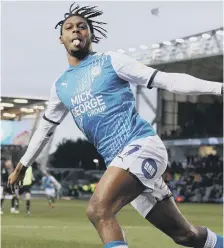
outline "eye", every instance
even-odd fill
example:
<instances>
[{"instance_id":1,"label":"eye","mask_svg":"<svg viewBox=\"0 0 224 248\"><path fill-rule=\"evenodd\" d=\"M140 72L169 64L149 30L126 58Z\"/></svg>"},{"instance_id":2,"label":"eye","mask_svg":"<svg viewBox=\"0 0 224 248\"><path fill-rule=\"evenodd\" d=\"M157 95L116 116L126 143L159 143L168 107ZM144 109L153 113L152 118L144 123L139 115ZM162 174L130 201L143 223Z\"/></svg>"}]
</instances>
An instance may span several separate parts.
<instances>
[{"instance_id":1,"label":"eye","mask_svg":"<svg viewBox=\"0 0 224 248\"><path fill-rule=\"evenodd\" d=\"M82 30L88 29L87 28L87 26L85 24L81 24L77 27Z\"/></svg>"},{"instance_id":2,"label":"eye","mask_svg":"<svg viewBox=\"0 0 224 248\"><path fill-rule=\"evenodd\" d=\"M66 25L65 28L65 30L68 30L72 28L72 25Z\"/></svg>"},{"instance_id":3,"label":"eye","mask_svg":"<svg viewBox=\"0 0 224 248\"><path fill-rule=\"evenodd\" d=\"M64 29L68 30L71 29L71 26L68 26Z\"/></svg>"}]
</instances>

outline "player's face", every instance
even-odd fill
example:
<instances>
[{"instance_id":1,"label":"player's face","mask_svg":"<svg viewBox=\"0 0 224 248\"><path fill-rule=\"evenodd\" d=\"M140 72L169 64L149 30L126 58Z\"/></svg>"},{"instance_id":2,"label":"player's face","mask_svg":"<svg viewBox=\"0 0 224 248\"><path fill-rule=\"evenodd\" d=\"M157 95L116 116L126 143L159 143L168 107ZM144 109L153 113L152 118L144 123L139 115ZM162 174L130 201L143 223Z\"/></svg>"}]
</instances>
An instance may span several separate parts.
<instances>
[{"instance_id":1,"label":"player's face","mask_svg":"<svg viewBox=\"0 0 224 248\"><path fill-rule=\"evenodd\" d=\"M61 43L64 44L65 47L67 51L70 55L75 55L76 52L85 52L90 50L91 40L91 33L88 25L86 21L82 18L78 16L72 16L65 21L62 28L62 35L60 38Z\"/></svg>"}]
</instances>

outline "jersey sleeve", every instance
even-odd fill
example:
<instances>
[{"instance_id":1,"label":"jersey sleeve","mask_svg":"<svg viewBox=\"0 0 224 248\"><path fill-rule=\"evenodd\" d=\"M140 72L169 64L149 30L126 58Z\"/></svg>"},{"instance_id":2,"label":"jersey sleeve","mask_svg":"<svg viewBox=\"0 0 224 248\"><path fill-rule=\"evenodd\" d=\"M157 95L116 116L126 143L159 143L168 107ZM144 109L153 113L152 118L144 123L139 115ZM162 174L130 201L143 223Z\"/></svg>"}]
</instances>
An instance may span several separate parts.
<instances>
[{"instance_id":1,"label":"jersey sleeve","mask_svg":"<svg viewBox=\"0 0 224 248\"><path fill-rule=\"evenodd\" d=\"M119 77L133 84L143 86L150 88L154 78L157 72L157 70L147 66L128 56L127 55L114 52L108 52L107 54L111 57L111 61L113 68Z\"/></svg>"},{"instance_id":2,"label":"jersey sleeve","mask_svg":"<svg viewBox=\"0 0 224 248\"><path fill-rule=\"evenodd\" d=\"M179 73L168 73L159 71L156 76L152 83L152 87L164 89L177 94L198 95L206 94L213 95L217 95L221 96L222 94L223 83L210 81L205 80L197 78L187 74Z\"/></svg>"},{"instance_id":3,"label":"jersey sleeve","mask_svg":"<svg viewBox=\"0 0 224 248\"><path fill-rule=\"evenodd\" d=\"M57 94L56 90L55 83L54 83L51 89L51 91L48 106L43 117L43 119L44 119L49 122L56 125L59 125L63 119L64 119L68 112L67 108L65 106L58 97Z\"/></svg>"},{"instance_id":4,"label":"jersey sleeve","mask_svg":"<svg viewBox=\"0 0 224 248\"><path fill-rule=\"evenodd\" d=\"M126 55L118 53L112 52L106 53L111 56L111 62L114 69L118 76L123 79L133 84L138 85L144 86L148 88L152 88L152 87L164 89L178 94L185 94L198 95L205 94L222 95L223 87L222 83L203 80L194 77L186 74L180 73L170 73L162 72L147 66Z\"/></svg>"},{"instance_id":5,"label":"jersey sleeve","mask_svg":"<svg viewBox=\"0 0 224 248\"><path fill-rule=\"evenodd\" d=\"M45 146L48 142L51 136L54 132L56 128L61 122L65 117L67 115L68 111L64 105L60 100L57 95L55 85L55 83L52 87L49 102L46 110L44 115L37 128L30 142L26 152L20 161L23 165L27 167L31 165L36 159L39 155Z\"/></svg>"}]
</instances>

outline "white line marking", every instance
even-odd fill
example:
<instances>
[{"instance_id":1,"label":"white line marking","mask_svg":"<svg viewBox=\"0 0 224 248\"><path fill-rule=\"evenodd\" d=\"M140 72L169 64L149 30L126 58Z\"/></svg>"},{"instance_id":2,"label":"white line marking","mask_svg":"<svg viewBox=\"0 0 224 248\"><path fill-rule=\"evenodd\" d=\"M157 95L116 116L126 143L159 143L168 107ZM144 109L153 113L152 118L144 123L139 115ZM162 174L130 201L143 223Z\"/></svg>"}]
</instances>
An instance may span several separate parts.
<instances>
[{"instance_id":1,"label":"white line marking","mask_svg":"<svg viewBox=\"0 0 224 248\"><path fill-rule=\"evenodd\" d=\"M57 229L61 228L65 229L69 228L70 229L74 228L77 229L85 229L94 228L91 226L73 226L50 226L52 225L46 226L30 225L4 225L0 226L4 229L4 228L23 229L40 229L38 228L45 229ZM127 229L149 229L152 227L148 226L122 226L122 228Z\"/></svg>"}]
</instances>

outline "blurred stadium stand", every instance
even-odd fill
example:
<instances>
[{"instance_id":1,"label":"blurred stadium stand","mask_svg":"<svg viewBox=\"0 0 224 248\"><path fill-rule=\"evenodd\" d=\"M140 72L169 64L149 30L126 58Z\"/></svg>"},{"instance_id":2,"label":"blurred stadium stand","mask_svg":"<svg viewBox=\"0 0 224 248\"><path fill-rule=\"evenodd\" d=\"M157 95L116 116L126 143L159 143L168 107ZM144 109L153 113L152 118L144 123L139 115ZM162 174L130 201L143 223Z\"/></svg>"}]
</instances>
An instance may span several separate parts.
<instances>
[{"instance_id":1,"label":"blurred stadium stand","mask_svg":"<svg viewBox=\"0 0 224 248\"><path fill-rule=\"evenodd\" d=\"M214 155L210 155L206 157L192 156L188 156L185 162L174 161L170 163L164 176L165 181L169 186L173 193L176 201L181 202L210 202L223 203L223 162L218 156Z\"/></svg>"}]
</instances>

